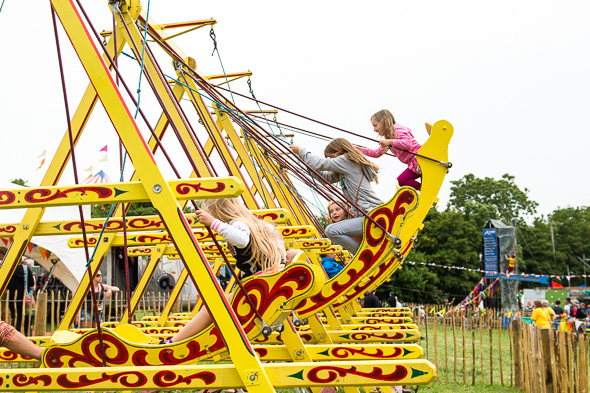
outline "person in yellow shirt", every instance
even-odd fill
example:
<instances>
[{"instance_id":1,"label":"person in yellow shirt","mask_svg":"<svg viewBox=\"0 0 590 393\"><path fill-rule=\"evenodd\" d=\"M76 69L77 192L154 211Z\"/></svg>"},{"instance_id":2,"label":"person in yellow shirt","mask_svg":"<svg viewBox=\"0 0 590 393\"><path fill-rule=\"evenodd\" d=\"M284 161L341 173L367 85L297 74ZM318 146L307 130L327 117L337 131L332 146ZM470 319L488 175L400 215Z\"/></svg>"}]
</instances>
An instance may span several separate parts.
<instances>
[{"instance_id":1,"label":"person in yellow shirt","mask_svg":"<svg viewBox=\"0 0 590 393\"><path fill-rule=\"evenodd\" d=\"M534 323L542 328L550 328L550 324L551 318L549 313L545 309L542 304L542 300L534 300L534 308L532 316L531 314L531 319Z\"/></svg>"}]
</instances>

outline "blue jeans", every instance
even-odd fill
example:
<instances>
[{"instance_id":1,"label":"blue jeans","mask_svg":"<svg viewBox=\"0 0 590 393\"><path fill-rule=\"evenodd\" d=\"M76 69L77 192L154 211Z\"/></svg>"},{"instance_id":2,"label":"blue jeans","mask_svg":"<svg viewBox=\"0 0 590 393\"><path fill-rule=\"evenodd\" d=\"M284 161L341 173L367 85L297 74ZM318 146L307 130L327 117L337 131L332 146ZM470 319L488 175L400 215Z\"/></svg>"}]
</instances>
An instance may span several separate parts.
<instances>
[{"instance_id":1,"label":"blue jeans","mask_svg":"<svg viewBox=\"0 0 590 393\"><path fill-rule=\"evenodd\" d=\"M341 246L353 254L355 254L360 246L360 243L350 236L363 237L363 221L364 217L357 217L355 218L349 219L328 225L325 230L327 236L332 242Z\"/></svg>"}]
</instances>

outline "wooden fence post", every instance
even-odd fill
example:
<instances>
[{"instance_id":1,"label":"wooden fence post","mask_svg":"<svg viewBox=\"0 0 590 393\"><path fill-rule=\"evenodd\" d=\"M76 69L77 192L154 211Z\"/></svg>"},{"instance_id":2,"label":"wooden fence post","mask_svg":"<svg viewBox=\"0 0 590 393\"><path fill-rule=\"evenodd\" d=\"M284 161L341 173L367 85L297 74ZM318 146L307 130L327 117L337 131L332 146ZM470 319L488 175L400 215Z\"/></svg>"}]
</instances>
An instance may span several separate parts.
<instances>
[{"instance_id":1,"label":"wooden fence post","mask_svg":"<svg viewBox=\"0 0 590 393\"><path fill-rule=\"evenodd\" d=\"M552 329L541 329L541 350L542 361L544 373L544 377L545 391L548 393L553 393L553 374L552 363L553 353L552 349L551 340Z\"/></svg>"},{"instance_id":2,"label":"wooden fence post","mask_svg":"<svg viewBox=\"0 0 590 393\"><path fill-rule=\"evenodd\" d=\"M497 325L498 331L498 344L499 364L500 378L501 386L504 386L504 380L502 364L503 364L502 359L502 327L503 317L501 312L499 315L498 313L498 321Z\"/></svg>"},{"instance_id":3,"label":"wooden fence post","mask_svg":"<svg viewBox=\"0 0 590 393\"><path fill-rule=\"evenodd\" d=\"M515 386L518 390L523 388L522 370L521 353L522 345L520 331L522 322L520 318L517 318L512 324L512 330L514 354L514 374Z\"/></svg>"},{"instance_id":4,"label":"wooden fence post","mask_svg":"<svg viewBox=\"0 0 590 393\"><path fill-rule=\"evenodd\" d=\"M425 329L426 347L426 358L429 358L429 343L428 324L428 310L425 306L424 311L425 311L424 318Z\"/></svg>"},{"instance_id":5,"label":"wooden fence post","mask_svg":"<svg viewBox=\"0 0 590 393\"><path fill-rule=\"evenodd\" d=\"M434 363L436 368L438 369L438 361L437 340L437 325L438 315L435 308L433 319L433 341L434 359L435 359Z\"/></svg>"},{"instance_id":6,"label":"wooden fence post","mask_svg":"<svg viewBox=\"0 0 590 393\"><path fill-rule=\"evenodd\" d=\"M560 376L559 381L562 386L558 386L560 392L569 392L569 378L567 370L567 353L566 332L560 330L558 334L559 348L559 372Z\"/></svg>"},{"instance_id":7,"label":"wooden fence post","mask_svg":"<svg viewBox=\"0 0 590 393\"><path fill-rule=\"evenodd\" d=\"M484 361L483 340L483 331L484 319L482 314L480 313L478 317L479 327L479 333L480 355L481 377L481 381L483 386L485 382L484 371Z\"/></svg>"},{"instance_id":8,"label":"wooden fence post","mask_svg":"<svg viewBox=\"0 0 590 393\"><path fill-rule=\"evenodd\" d=\"M475 385L476 373L476 359L475 328L475 317L476 316L472 315L471 320L472 342L472 385Z\"/></svg>"},{"instance_id":9,"label":"wooden fence post","mask_svg":"<svg viewBox=\"0 0 590 393\"><path fill-rule=\"evenodd\" d=\"M47 292L39 292L37 295L37 301L36 310L35 321L34 336L44 336L46 332L47 316Z\"/></svg>"},{"instance_id":10,"label":"wooden fence post","mask_svg":"<svg viewBox=\"0 0 590 393\"><path fill-rule=\"evenodd\" d=\"M463 385L466 385L466 347L466 338L465 331L466 319L466 315L462 313L461 317L462 337L462 345L463 367Z\"/></svg>"},{"instance_id":11,"label":"wooden fence post","mask_svg":"<svg viewBox=\"0 0 590 393\"><path fill-rule=\"evenodd\" d=\"M454 357L453 355L454 361L454 382L457 383L457 350L456 329L456 314L454 314L452 320L453 337L454 349Z\"/></svg>"},{"instance_id":12,"label":"wooden fence post","mask_svg":"<svg viewBox=\"0 0 590 393\"><path fill-rule=\"evenodd\" d=\"M447 325L446 320L447 322L447 317L443 315L443 322L444 342L445 362L445 378L448 383L448 357L447 336Z\"/></svg>"},{"instance_id":13,"label":"wooden fence post","mask_svg":"<svg viewBox=\"0 0 590 393\"><path fill-rule=\"evenodd\" d=\"M493 385L493 334L492 329L493 321L493 317L492 313L495 311L491 310L490 310L488 314L488 326L490 353L490 385Z\"/></svg>"},{"instance_id":14,"label":"wooden fence post","mask_svg":"<svg viewBox=\"0 0 590 393\"><path fill-rule=\"evenodd\" d=\"M580 361L579 365L580 373L580 383L579 387L581 392L589 392L589 381L590 377L589 373L588 354L589 348L587 335L581 335L579 343L580 357L579 356Z\"/></svg>"}]
</instances>

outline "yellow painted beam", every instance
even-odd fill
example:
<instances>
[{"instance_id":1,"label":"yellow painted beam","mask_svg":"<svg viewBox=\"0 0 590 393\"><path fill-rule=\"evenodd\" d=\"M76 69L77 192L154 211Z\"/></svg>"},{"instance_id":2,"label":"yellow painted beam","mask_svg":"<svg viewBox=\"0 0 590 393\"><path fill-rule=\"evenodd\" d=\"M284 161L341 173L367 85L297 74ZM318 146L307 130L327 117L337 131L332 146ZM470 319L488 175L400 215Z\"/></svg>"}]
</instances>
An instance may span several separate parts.
<instances>
[{"instance_id":1,"label":"yellow painted beam","mask_svg":"<svg viewBox=\"0 0 590 393\"><path fill-rule=\"evenodd\" d=\"M39 223L35 232L35 236L61 235L68 234L82 234L82 224L80 220L72 220L70 221L59 221L43 222ZM164 226L160 217L153 215L148 216L126 216L127 225L126 230L130 232L154 230L163 230ZM264 210L253 210L252 213L261 219L278 224L285 223L290 217L290 212L285 209L266 209ZM103 230L105 219L101 218L99 219L87 219L84 221L86 233L99 233ZM109 219L108 224L104 232L108 233L113 232L122 232L124 227L123 221L119 216ZM12 237L17 230L20 223L11 223L9 224L0 224L0 234L4 237ZM204 226L197 221L194 214L185 214L187 220L192 228L201 228Z\"/></svg>"},{"instance_id":2,"label":"yellow painted beam","mask_svg":"<svg viewBox=\"0 0 590 393\"><path fill-rule=\"evenodd\" d=\"M0 209L24 208L75 205L94 204L107 204L151 201L141 182L129 182L127 183L112 183L97 185L57 186L7 190L0 190ZM240 195L245 189L243 182L236 177L228 177L224 178L206 178L173 180L167 183L176 199L214 199L222 197L230 198ZM158 184L154 192L161 190L162 186Z\"/></svg>"}]
</instances>

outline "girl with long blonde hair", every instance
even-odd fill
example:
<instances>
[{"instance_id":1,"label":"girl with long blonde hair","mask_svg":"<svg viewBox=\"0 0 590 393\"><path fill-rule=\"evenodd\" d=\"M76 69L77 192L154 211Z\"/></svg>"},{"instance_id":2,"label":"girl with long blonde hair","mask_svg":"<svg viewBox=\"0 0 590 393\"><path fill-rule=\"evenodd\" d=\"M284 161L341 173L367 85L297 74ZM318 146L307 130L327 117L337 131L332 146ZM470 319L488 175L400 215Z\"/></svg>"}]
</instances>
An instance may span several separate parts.
<instances>
[{"instance_id":1,"label":"girl with long blonde hair","mask_svg":"<svg viewBox=\"0 0 590 393\"><path fill-rule=\"evenodd\" d=\"M279 271L279 266L286 258L285 245L281 235L270 223L260 220L251 213L238 198L206 199L201 208L195 212L197 220L204 225L211 228L227 241L229 248L236 260L236 266L241 270L244 277L250 276L254 274L269 274ZM196 335L213 322L206 308L202 307L196 315L171 339L167 343L177 342ZM233 293L226 295L229 301Z\"/></svg>"},{"instance_id":2,"label":"girl with long blonde hair","mask_svg":"<svg viewBox=\"0 0 590 393\"><path fill-rule=\"evenodd\" d=\"M297 145L290 145L291 149L303 159L305 163L315 170L330 183L339 183L346 198L359 207L365 213L384 203L377 196L370 183L377 180L378 166L367 159L359 149L343 138L336 138L329 143L324 150L324 159L314 155L305 148ZM330 224L325 228L326 235L332 242L340 245L352 253L356 253L360 245L359 241L354 237L363 237L363 214L355 208L351 208L351 212L355 217Z\"/></svg>"}]
</instances>

